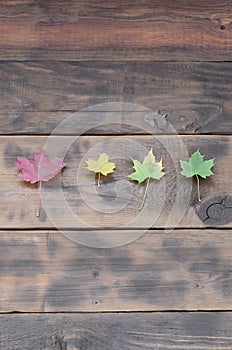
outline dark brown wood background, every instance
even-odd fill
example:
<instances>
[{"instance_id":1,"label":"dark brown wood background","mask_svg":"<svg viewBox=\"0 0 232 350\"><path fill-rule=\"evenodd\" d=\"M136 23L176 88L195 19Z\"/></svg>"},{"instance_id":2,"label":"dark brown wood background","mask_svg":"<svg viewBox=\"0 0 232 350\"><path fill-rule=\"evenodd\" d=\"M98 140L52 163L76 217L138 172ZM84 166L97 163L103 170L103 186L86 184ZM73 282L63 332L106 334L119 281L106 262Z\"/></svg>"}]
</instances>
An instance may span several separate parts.
<instances>
[{"instance_id":1,"label":"dark brown wood background","mask_svg":"<svg viewBox=\"0 0 232 350\"><path fill-rule=\"evenodd\" d=\"M114 350L163 349L232 350L232 342L232 169L232 2L228 0L187 1L183 0L82 0L1 0L0 6L0 216L0 350L73 350ZM155 146L155 152L164 159L167 183L164 208L157 223L145 235L128 245L111 249L96 249L77 244L64 237L53 225L43 210L39 219L35 216L38 197L38 186L25 184L18 177L15 161L18 155L30 157L34 150L43 147L47 137L66 116L91 105L107 102L130 102L155 110L169 121L179 134L189 153L200 147L207 158L215 157L214 176L201 184L203 204L197 203L195 182L186 214L173 231L167 233L164 229L174 199L175 179L169 156L154 137L128 125L102 125L81 136L78 145L72 148L65 160L68 166L62 174L62 185L67 202L87 223L96 225L96 231L111 234L116 224L125 222L136 213L144 190L133 185L133 198L126 210L113 216L99 214L84 204L79 191L87 191L85 181L80 181L78 190L73 182L76 175L76 164L82 161L89 149L110 137L120 136L142 144L147 149ZM129 158L116 173L114 177L104 181L100 195L109 199L114 198L113 187L120 178L132 170ZM61 203L54 196L59 182L54 178L47 189L58 221L60 217L64 229L70 224L63 219ZM159 131L168 143L178 136L166 131L154 119L151 124L154 136ZM207 226L198 215L205 209L211 212L212 219ZM59 135L61 145L73 132L71 127ZM74 228L89 235L93 234L80 225ZM132 149L141 161L145 153ZM145 215L153 216L152 208L146 206ZM78 132L82 133L88 123L80 124ZM180 156L173 142L173 156ZM131 121L138 119L137 113L131 113ZM144 228L141 222L134 230ZM185 187L191 183L183 178ZM124 232L131 235L132 229Z\"/></svg>"}]
</instances>

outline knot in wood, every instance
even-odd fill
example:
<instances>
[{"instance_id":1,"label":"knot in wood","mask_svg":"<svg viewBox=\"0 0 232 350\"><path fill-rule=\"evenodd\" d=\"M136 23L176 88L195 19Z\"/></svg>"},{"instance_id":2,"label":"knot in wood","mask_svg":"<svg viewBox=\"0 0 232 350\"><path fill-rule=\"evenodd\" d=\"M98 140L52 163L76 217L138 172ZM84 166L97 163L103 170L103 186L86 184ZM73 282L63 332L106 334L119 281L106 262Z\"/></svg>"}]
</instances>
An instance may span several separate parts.
<instances>
[{"instance_id":1,"label":"knot in wood","mask_svg":"<svg viewBox=\"0 0 232 350\"><path fill-rule=\"evenodd\" d=\"M213 226L224 225L232 221L232 197L228 195L220 195L222 196L218 196L211 198L203 203L200 207L198 211L198 215L202 222L207 225Z\"/></svg>"}]
</instances>

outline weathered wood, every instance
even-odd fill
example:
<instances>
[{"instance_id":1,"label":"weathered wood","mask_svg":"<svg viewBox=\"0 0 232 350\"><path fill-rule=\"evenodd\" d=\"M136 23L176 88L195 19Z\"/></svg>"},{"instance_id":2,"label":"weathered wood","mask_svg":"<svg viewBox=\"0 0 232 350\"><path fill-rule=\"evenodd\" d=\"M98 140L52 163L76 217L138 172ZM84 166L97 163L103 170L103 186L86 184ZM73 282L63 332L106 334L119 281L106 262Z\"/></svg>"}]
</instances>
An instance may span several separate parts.
<instances>
[{"instance_id":1,"label":"weathered wood","mask_svg":"<svg viewBox=\"0 0 232 350\"><path fill-rule=\"evenodd\" d=\"M171 233L165 233L161 231L149 231L144 236L128 245L111 249L103 249L89 248L71 241L58 232L52 231L0 231L0 270L1 274L0 289L0 312L18 311L25 312L33 312L86 311L90 312L111 311L153 311L176 310L231 310L232 296L232 251L231 230L176 230ZM89 231L85 233L94 235Z\"/></svg>"},{"instance_id":2,"label":"weathered wood","mask_svg":"<svg viewBox=\"0 0 232 350\"><path fill-rule=\"evenodd\" d=\"M197 214L200 204L197 200L197 189L196 182L183 177L180 173L181 169L179 163L180 159L184 160L188 158L188 152L192 154L198 147L207 159L216 158L214 169L215 175L205 180L201 179L201 191L203 203L211 198L212 204L214 196L232 196L231 160L232 154L232 136L171 136L121 136L117 137L85 136L78 138L67 136L47 137L19 136L5 136L0 138L0 167L1 171L0 182L0 196L1 228L34 228L41 227L46 228L55 227L72 228L107 227L114 228L185 227L204 227L204 223L199 218ZM67 151L64 159L67 165L61 176L61 185L59 175L43 185L43 200L45 208L38 219L35 215L38 203L38 188L19 179L15 163L17 156L25 156L31 158L34 151L45 146L50 157L61 156ZM158 161L162 157L166 174L161 181L152 181L149 186L148 196L143 210L139 211L146 184L140 186L126 178L133 171L131 158L142 160L152 146ZM87 158L97 158L102 151L108 153L117 166L114 174L101 179L101 187L97 188L94 174L85 169ZM218 218L215 217L215 226L221 225L222 208L219 202ZM225 222L226 227L231 227L232 217L230 221ZM230 205L226 210L231 211ZM59 187L63 192L59 193Z\"/></svg>"},{"instance_id":3,"label":"weathered wood","mask_svg":"<svg viewBox=\"0 0 232 350\"><path fill-rule=\"evenodd\" d=\"M232 313L215 312L209 313L147 313L119 314L71 314L63 315L59 314L43 315L1 315L0 320L0 345L2 349L13 350L23 349L28 350L54 349L59 350L76 349L87 350L116 350L120 349L133 350L147 349L151 350L162 349L168 350L172 349L199 350L231 350L232 344L231 328L232 324Z\"/></svg>"},{"instance_id":4,"label":"weathered wood","mask_svg":"<svg viewBox=\"0 0 232 350\"><path fill-rule=\"evenodd\" d=\"M141 0L135 1L129 0L121 2L114 0L110 2L104 1L66 1L62 0L42 1L33 2L29 1L1 1L0 8L0 44L1 50L0 59L11 59L24 60L28 59L77 60L122 60L187 60L232 60L232 43L231 20L232 9L230 0L224 0L220 2L213 0L202 1L198 0L191 4L183 0L176 2L169 0L162 1L158 0Z\"/></svg>"},{"instance_id":5,"label":"weathered wood","mask_svg":"<svg viewBox=\"0 0 232 350\"><path fill-rule=\"evenodd\" d=\"M101 103L124 102L134 103L154 110L160 110L159 118L166 113L166 120L171 123L178 133L231 133L232 96L231 91L232 82L231 63L183 63L151 62L147 63L123 62L119 63L97 62L53 62L0 62L0 88L2 92L0 96L0 132L10 134L30 133L45 134L51 133L59 123L74 113L86 107ZM93 130L89 130L90 120L96 118L96 112L78 124L80 134L87 129L89 133L141 133L141 129L136 129L132 122L144 117L136 113L130 118L125 111L124 116L125 125L114 125L107 123ZM172 133L163 123L162 123L153 118L144 121L144 126L150 126L150 132ZM66 133L72 133L72 126L62 132ZM112 110L112 105L108 105L107 109Z\"/></svg>"},{"instance_id":6,"label":"weathered wood","mask_svg":"<svg viewBox=\"0 0 232 350\"><path fill-rule=\"evenodd\" d=\"M92 349L110 350L165 349L231 350L232 254L231 232L232 216L232 185L231 172L232 136L164 136L172 133L189 134L231 133L231 62L232 56L231 1L197 0L192 4L183 0L148 0L104 1L25 0L13 1L5 0L0 2L0 133L14 136L0 136L0 230L0 249L0 313L26 312L31 314L0 315L0 348L5 350ZM62 135L46 146L49 156L62 156L64 149L67 167L62 174L43 186L43 208L40 218L36 217L38 198L37 186L24 183L19 179L15 164L16 157L20 155L30 157L34 150L43 147L47 137L37 136L50 134L59 123L80 109L100 103L108 103L108 111L115 107L109 103L117 101L141 105L140 112L124 110L117 125L110 123L99 125L99 117L107 111L85 113L83 118L77 118L75 128L71 123L57 132ZM152 146L157 159L163 158L166 175L161 182L151 182L144 210L138 211L145 188L125 179L132 170L131 158L142 159ZM179 159L184 159L198 147L209 158L216 157L215 175L206 181L201 180L202 205L196 201L196 184L185 178L179 179ZM101 179L101 187L97 188L94 176L84 169L86 157L95 157L104 150L118 166L114 175ZM147 133L134 125L136 121L152 134L162 136L127 136ZM71 135L81 134L87 130L88 135L75 140ZM147 116L147 108L155 110L156 114ZM202 230L206 222L215 228ZM91 130L92 121L97 121L98 126ZM97 248L121 245L115 249ZM162 230L173 226L176 230Z\"/></svg>"}]
</instances>

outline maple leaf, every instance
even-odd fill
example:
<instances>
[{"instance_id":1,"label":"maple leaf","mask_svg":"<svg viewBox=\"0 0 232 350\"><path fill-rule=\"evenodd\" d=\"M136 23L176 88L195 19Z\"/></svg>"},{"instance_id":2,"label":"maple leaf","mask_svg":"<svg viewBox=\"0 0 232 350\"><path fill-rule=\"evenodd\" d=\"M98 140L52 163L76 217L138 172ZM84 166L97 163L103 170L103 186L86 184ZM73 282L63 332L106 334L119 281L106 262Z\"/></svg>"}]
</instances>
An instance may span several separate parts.
<instances>
[{"instance_id":1,"label":"maple leaf","mask_svg":"<svg viewBox=\"0 0 232 350\"><path fill-rule=\"evenodd\" d=\"M153 153L152 147L148 154L144 159L142 163L137 160L133 160L133 167L135 171L135 172L129 175L128 177L133 180L137 181L140 185L143 181L147 180L147 183L142 203L141 207L138 209L140 210L144 207L145 201L147 194L148 187L150 179L154 179L159 180L166 174L163 172L162 159L158 162L156 162L155 157Z\"/></svg>"},{"instance_id":2,"label":"maple leaf","mask_svg":"<svg viewBox=\"0 0 232 350\"><path fill-rule=\"evenodd\" d=\"M106 176L110 173L114 172L115 167L116 167L115 163L109 162L109 157L106 153L102 153L97 160L89 159L86 161L88 170L93 172L98 173L98 188L100 185L100 174Z\"/></svg>"},{"instance_id":3,"label":"maple leaf","mask_svg":"<svg viewBox=\"0 0 232 350\"><path fill-rule=\"evenodd\" d=\"M23 172L19 175L21 179L28 182L33 183L39 182L39 189L40 199L38 208L37 212L37 216L41 215L40 214L41 200L42 192L41 194L42 189L41 184L42 181L47 181L51 179L58 173L59 173L62 168L65 167L65 164L61 158L54 158L50 160L47 159L45 151L37 150L39 151L34 152L33 156L33 160L30 160L25 157L17 157L16 166Z\"/></svg>"},{"instance_id":4,"label":"maple leaf","mask_svg":"<svg viewBox=\"0 0 232 350\"><path fill-rule=\"evenodd\" d=\"M211 169L213 167L214 163L214 158L209 160L204 160L205 156L200 153L199 149L196 151L190 156L189 161L184 161L180 160L180 164L182 168L181 174L186 177L189 178L195 176L196 176L198 189L198 200L201 201L200 190L200 183L199 176L205 179L210 176L214 174Z\"/></svg>"}]
</instances>

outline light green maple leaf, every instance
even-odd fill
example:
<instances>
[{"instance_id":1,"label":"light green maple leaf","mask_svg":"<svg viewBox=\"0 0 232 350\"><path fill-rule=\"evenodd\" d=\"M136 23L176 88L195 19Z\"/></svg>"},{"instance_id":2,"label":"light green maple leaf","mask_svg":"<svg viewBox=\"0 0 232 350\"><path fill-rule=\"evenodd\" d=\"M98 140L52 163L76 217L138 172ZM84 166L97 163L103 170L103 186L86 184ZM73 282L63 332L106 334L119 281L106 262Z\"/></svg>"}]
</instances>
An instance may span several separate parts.
<instances>
[{"instance_id":1,"label":"light green maple leaf","mask_svg":"<svg viewBox=\"0 0 232 350\"><path fill-rule=\"evenodd\" d=\"M98 186L100 186L100 174L106 176L110 173L114 172L115 166L116 168L115 163L109 162L109 157L106 153L102 153L97 160L89 159L86 161L88 170L93 172L98 173Z\"/></svg>"},{"instance_id":2,"label":"light green maple leaf","mask_svg":"<svg viewBox=\"0 0 232 350\"><path fill-rule=\"evenodd\" d=\"M180 164L182 168L181 174L186 177L189 178L195 176L196 176L197 180L198 188L198 200L201 201L200 193L200 189L199 176L205 179L210 176L214 174L211 169L213 167L214 163L214 159L207 160L203 160L205 156L200 153L199 149L191 155L189 159L189 161L184 161L180 160Z\"/></svg>"},{"instance_id":3,"label":"light green maple leaf","mask_svg":"<svg viewBox=\"0 0 232 350\"><path fill-rule=\"evenodd\" d=\"M166 174L163 172L162 159L158 162L156 162L155 157L153 153L152 147L148 154L144 159L142 163L137 160L133 160L133 167L135 171L127 177L138 182L140 185L143 181L147 180L147 184L144 195L143 199L142 204L139 210L141 210L144 206L148 188L149 183L150 179L154 179L159 180Z\"/></svg>"}]
</instances>

